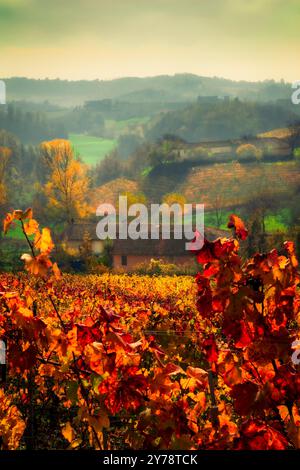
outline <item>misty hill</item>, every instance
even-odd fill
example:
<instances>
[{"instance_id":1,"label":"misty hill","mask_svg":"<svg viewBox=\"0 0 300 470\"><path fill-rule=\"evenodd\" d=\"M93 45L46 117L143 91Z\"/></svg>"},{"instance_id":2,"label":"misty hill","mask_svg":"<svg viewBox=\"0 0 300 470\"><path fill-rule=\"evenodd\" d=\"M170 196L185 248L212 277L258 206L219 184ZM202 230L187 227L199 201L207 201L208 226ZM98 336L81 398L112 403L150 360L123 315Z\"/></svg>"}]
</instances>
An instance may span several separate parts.
<instances>
[{"instance_id":1,"label":"misty hill","mask_svg":"<svg viewBox=\"0 0 300 470\"><path fill-rule=\"evenodd\" d=\"M119 102L134 103L148 103L152 102L157 103L167 103L178 102L178 96L167 91L163 89L156 89L150 88L148 89L143 89L138 91L134 91L123 95L119 97Z\"/></svg>"},{"instance_id":2,"label":"misty hill","mask_svg":"<svg viewBox=\"0 0 300 470\"><path fill-rule=\"evenodd\" d=\"M214 77L203 77L191 74L177 74L172 76L166 75L142 78L130 77L104 81L100 80L86 81L88 80L73 81L54 79L39 79L39 80L17 77L6 79L8 100L22 100L38 102L46 101L63 106L73 106L83 104L86 100L117 99L135 101L152 101L169 102L170 98L176 102L191 102L196 100L199 95L206 96L216 95L236 97L257 101L275 101L280 98L290 100L291 92L291 85L283 82L267 81L254 83L243 81L235 81Z\"/></svg>"},{"instance_id":3,"label":"misty hill","mask_svg":"<svg viewBox=\"0 0 300 470\"><path fill-rule=\"evenodd\" d=\"M191 105L182 110L165 113L151 121L146 134L147 138L153 141L158 139L168 134L177 136L189 142L198 142L202 140L212 140L233 139L240 138L246 135L255 135L261 132L265 132L278 127L284 127L297 120L297 116L288 108L273 104L243 102L237 99L231 100L216 100L213 102L204 102Z\"/></svg>"}]
</instances>

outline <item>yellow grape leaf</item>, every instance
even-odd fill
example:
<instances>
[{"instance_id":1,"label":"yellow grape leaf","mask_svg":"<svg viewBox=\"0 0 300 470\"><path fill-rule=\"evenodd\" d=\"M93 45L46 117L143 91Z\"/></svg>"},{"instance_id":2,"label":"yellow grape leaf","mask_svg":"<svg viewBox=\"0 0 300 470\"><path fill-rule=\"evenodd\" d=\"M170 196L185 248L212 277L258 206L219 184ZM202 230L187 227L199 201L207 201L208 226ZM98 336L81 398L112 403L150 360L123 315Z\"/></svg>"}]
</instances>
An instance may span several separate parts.
<instances>
[{"instance_id":1,"label":"yellow grape leaf","mask_svg":"<svg viewBox=\"0 0 300 470\"><path fill-rule=\"evenodd\" d=\"M186 389L193 391L199 386L199 382L194 378L181 378L180 380L180 384L183 390L188 390Z\"/></svg>"},{"instance_id":2,"label":"yellow grape leaf","mask_svg":"<svg viewBox=\"0 0 300 470\"><path fill-rule=\"evenodd\" d=\"M24 227L25 233L29 236L34 234L37 233L39 225L38 222L34 219L30 219L28 222L24 223Z\"/></svg>"},{"instance_id":3,"label":"yellow grape leaf","mask_svg":"<svg viewBox=\"0 0 300 470\"><path fill-rule=\"evenodd\" d=\"M72 443L76 437L74 429L72 427L70 422L68 421L62 429L62 434L65 439L70 443Z\"/></svg>"},{"instance_id":4,"label":"yellow grape leaf","mask_svg":"<svg viewBox=\"0 0 300 470\"><path fill-rule=\"evenodd\" d=\"M74 439L71 443L68 449L68 450L70 449L74 449L80 445L82 443L82 439L78 438L76 439Z\"/></svg>"},{"instance_id":5,"label":"yellow grape leaf","mask_svg":"<svg viewBox=\"0 0 300 470\"><path fill-rule=\"evenodd\" d=\"M40 250L41 253L48 253L54 248L54 244L52 240L51 233L49 228L42 228L42 233L38 232L37 231L36 236L34 244L36 248Z\"/></svg>"},{"instance_id":6,"label":"yellow grape leaf","mask_svg":"<svg viewBox=\"0 0 300 470\"><path fill-rule=\"evenodd\" d=\"M12 404L10 398L6 396L4 391L1 387L0 392L0 434L2 443L2 450L14 450L18 448L21 439L26 427L26 425L22 418L22 416L20 412L16 406Z\"/></svg>"}]
</instances>

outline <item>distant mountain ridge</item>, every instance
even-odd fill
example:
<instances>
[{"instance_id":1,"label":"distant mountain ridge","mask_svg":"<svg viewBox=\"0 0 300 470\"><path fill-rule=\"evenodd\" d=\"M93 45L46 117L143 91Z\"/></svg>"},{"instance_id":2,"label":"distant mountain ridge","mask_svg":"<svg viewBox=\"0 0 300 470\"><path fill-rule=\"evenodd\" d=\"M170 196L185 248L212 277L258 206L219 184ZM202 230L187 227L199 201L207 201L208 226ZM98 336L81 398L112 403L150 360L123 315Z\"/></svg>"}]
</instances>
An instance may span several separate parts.
<instances>
[{"instance_id":1,"label":"distant mountain ridge","mask_svg":"<svg viewBox=\"0 0 300 470\"><path fill-rule=\"evenodd\" d=\"M6 83L8 100L23 100L37 102L48 101L52 103L64 106L71 106L80 105L89 100L111 99L115 100L143 102L156 100L160 102L194 102L198 96L227 96L256 101L275 101L279 99L291 99L291 84L283 82L276 82L272 80L260 82L235 81L216 77L204 77L186 73L186 74L164 75L140 78L136 77L127 77L110 80L86 80L72 81L56 79L31 79L23 77L3 78Z\"/></svg>"}]
</instances>

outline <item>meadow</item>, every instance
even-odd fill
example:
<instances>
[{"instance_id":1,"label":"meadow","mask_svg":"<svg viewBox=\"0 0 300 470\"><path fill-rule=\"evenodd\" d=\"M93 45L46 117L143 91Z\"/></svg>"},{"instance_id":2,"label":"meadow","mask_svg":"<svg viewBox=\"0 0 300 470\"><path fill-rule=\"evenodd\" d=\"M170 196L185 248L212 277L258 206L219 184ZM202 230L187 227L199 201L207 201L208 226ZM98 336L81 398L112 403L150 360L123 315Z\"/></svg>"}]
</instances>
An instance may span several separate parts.
<instances>
[{"instance_id":1,"label":"meadow","mask_svg":"<svg viewBox=\"0 0 300 470\"><path fill-rule=\"evenodd\" d=\"M112 139L107 139L81 134L69 134L69 138L75 150L75 154L79 154L82 159L86 164L90 165L94 165L99 162L116 147L116 141Z\"/></svg>"},{"instance_id":2,"label":"meadow","mask_svg":"<svg viewBox=\"0 0 300 470\"><path fill-rule=\"evenodd\" d=\"M110 131L112 131L117 134L121 134L130 133L130 131L136 130L137 127L142 126L149 122L151 118L150 116L145 116L141 117L136 117L127 119L119 120L115 120L107 119L105 122L105 127Z\"/></svg>"}]
</instances>

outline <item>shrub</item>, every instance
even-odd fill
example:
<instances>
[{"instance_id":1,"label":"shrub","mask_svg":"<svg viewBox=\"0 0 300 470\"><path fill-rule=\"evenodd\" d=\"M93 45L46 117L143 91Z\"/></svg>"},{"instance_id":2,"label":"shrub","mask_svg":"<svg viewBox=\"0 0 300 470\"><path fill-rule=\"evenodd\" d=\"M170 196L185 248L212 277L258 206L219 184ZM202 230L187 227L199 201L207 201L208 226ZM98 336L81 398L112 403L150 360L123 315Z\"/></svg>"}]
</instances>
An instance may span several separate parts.
<instances>
[{"instance_id":1,"label":"shrub","mask_svg":"<svg viewBox=\"0 0 300 470\"><path fill-rule=\"evenodd\" d=\"M152 259L149 263L146 262L142 263L135 267L134 272L143 275L161 275L165 276L184 275L191 275L195 274L196 270L196 266L187 265L183 265L179 266L171 263L167 263L161 259Z\"/></svg>"},{"instance_id":2,"label":"shrub","mask_svg":"<svg viewBox=\"0 0 300 470\"><path fill-rule=\"evenodd\" d=\"M263 155L262 151L252 144L242 144L237 148L236 153L237 157L240 159L254 159L258 160L258 161L262 159Z\"/></svg>"}]
</instances>

